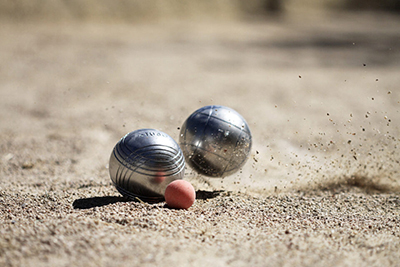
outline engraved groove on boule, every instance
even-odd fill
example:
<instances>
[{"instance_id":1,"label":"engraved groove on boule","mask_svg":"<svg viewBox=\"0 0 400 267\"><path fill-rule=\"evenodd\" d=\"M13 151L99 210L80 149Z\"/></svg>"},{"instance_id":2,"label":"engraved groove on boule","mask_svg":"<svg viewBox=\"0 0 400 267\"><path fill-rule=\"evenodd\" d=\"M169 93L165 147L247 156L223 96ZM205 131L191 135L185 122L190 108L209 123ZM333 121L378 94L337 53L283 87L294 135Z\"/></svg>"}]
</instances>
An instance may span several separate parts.
<instances>
[{"instance_id":1,"label":"engraved groove on boule","mask_svg":"<svg viewBox=\"0 0 400 267\"><path fill-rule=\"evenodd\" d=\"M166 146L159 148L159 144L156 149L151 151L147 150L141 154L137 153L143 149L139 149L131 153L132 154L125 158L118 153L118 151L114 151L115 157L121 164L127 168L137 172L141 174L149 174L145 172L140 172L138 169L151 172L163 167L162 171L174 171L170 174L166 174L167 176L174 175L178 172L180 172L184 166L184 159L183 154L180 154L178 150ZM152 152L157 153L157 155L161 155L166 156L171 158L161 159L160 160L144 157L143 158L142 154ZM162 148L168 148L173 149L175 153L165 153L166 150ZM151 164L144 165L144 164L149 162L153 163ZM149 146L145 148L152 147L157 147L155 146ZM135 163L133 162L141 162L141 164ZM140 167L143 165L150 167ZM133 170L131 166L136 166Z\"/></svg>"}]
</instances>

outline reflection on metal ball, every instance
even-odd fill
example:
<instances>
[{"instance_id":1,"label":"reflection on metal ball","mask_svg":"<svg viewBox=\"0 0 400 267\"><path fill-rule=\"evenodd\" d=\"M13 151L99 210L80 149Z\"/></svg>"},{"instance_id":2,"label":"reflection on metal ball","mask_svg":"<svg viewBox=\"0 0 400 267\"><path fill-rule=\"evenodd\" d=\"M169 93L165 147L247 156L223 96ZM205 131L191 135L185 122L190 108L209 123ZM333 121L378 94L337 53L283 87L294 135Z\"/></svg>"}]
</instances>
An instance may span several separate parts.
<instances>
[{"instance_id":1,"label":"reflection on metal ball","mask_svg":"<svg viewBox=\"0 0 400 267\"><path fill-rule=\"evenodd\" d=\"M222 177L230 175L239 170L245 163L249 156L252 144L252 136L248 125L244 118L236 111L228 107L211 105L201 108L190 115L184 123L181 129L179 142L187 162L190 167L201 174L212 177Z\"/></svg>"},{"instance_id":2,"label":"reflection on metal ball","mask_svg":"<svg viewBox=\"0 0 400 267\"><path fill-rule=\"evenodd\" d=\"M151 202L158 202L163 200L166 186L174 180L184 178L185 160L179 145L168 135L160 131L152 129L140 129L127 134L116 144L111 154L109 164L109 169L110 177L115 187L122 195L131 199L139 198L144 201Z\"/></svg>"}]
</instances>

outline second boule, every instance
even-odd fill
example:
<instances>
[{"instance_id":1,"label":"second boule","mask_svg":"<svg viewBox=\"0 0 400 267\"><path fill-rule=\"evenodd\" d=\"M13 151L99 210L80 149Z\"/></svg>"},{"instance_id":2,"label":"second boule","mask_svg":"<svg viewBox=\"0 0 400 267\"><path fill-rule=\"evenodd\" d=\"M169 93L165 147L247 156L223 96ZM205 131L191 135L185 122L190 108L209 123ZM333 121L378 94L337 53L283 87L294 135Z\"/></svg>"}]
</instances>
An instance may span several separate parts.
<instances>
[{"instance_id":1,"label":"second boule","mask_svg":"<svg viewBox=\"0 0 400 267\"><path fill-rule=\"evenodd\" d=\"M244 165L248 158L251 150L252 142L252 136L248 125L244 118L236 111L228 107L222 106L213 105L200 108L190 115L184 123L181 129L179 142L184 155L189 166L199 173L211 177L222 177L230 175L238 171Z\"/></svg>"}]
</instances>

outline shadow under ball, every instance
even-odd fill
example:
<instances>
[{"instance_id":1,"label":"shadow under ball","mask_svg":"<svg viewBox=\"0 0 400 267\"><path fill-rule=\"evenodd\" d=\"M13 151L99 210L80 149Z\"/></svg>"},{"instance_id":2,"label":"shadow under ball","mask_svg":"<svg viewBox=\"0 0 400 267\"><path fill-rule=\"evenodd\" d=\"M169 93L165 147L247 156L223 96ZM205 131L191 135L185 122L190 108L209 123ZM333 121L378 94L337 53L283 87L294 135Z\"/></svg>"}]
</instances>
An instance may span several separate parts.
<instances>
[{"instance_id":1,"label":"shadow under ball","mask_svg":"<svg viewBox=\"0 0 400 267\"><path fill-rule=\"evenodd\" d=\"M252 143L252 136L248 125L244 118L236 111L228 107L212 105L203 107L197 110L187 118L181 129L179 142L187 163L193 169L201 174L212 177L224 177L232 174L238 171L246 162L250 154Z\"/></svg>"},{"instance_id":2,"label":"shadow under ball","mask_svg":"<svg viewBox=\"0 0 400 267\"><path fill-rule=\"evenodd\" d=\"M185 162L183 154L178 144L168 135L160 131L152 129L141 129L129 133L122 138L115 146L111 154L109 164L109 169L110 177L115 187L122 195L131 199L139 198L144 201L151 202L158 202L164 200L164 193L167 186L170 182L179 179L183 179L185 166Z\"/></svg>"}]
</instances>

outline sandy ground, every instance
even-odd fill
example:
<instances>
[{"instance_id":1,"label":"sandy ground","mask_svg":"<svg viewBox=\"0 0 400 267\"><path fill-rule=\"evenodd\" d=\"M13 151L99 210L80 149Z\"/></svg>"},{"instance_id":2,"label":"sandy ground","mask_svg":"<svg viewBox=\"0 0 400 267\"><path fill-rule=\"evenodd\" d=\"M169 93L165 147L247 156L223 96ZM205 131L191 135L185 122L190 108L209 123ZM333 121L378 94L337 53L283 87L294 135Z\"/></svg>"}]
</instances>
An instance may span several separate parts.
<instances>
[{"instance_id":1,"label":"sandy ground","mask_svg":"<svg viewBox=\"0 0 400 267\"><path fill-rule=\"evenodd\" d=\"M55 24L2 22L0 29L0 261L1 266L313 266L400 266L400 179L399 168L400 74L400 18L386 15L357 15L351 14L317 20L286 20L259 22L129 24L76 23L68 22ZM180 125L192 111L209 104L220 104L234 108L248 120L254 139L252 154L242 171L224 179L211 179L199 176L188 168L185 176L197 189L197 200L189 210L171 210L164 203L150 204L125 201L111 185L107 164L113 146L125 133L141 128L157 128L178 139Z\"/></svg>"}]
</instances>

